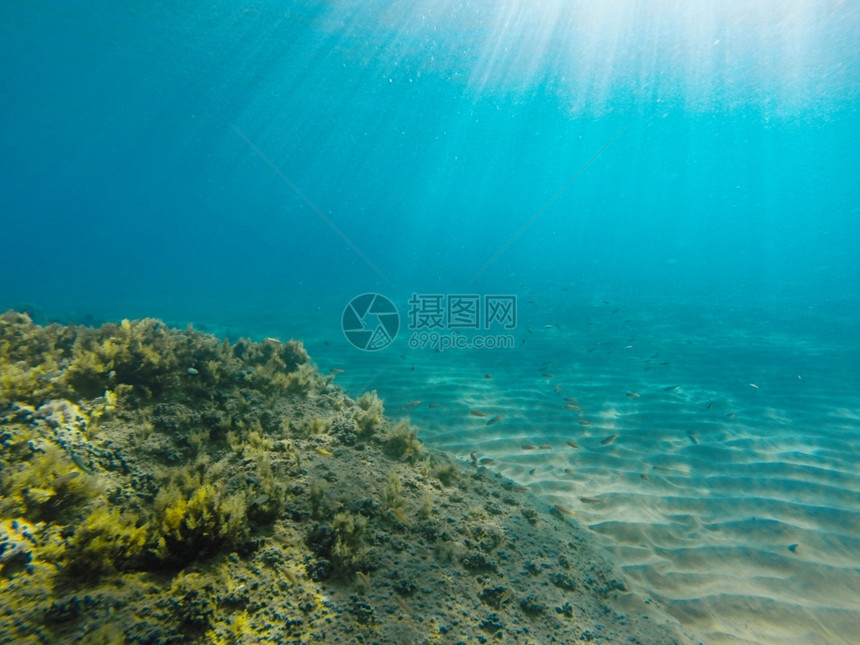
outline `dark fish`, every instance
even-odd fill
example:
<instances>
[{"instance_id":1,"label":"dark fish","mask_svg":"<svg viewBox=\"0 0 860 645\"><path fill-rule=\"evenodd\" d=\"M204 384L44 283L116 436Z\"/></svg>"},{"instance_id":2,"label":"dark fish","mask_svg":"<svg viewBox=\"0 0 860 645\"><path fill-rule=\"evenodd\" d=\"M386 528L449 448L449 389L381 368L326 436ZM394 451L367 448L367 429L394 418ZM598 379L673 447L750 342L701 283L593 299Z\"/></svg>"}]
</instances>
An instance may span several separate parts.
<instances>
[{"instance_id":1,"label":"dark fish","mask_svg":"<svg viewBox=\"0 0 860 645\"><path fill-rule=\"evenodd\" d=\"M407 409L414 407L421 404L422 400L414 400L402 406L402 409L406 410Z\"/></svg>"},{"instance_id":2,"label":"dark fish","mask_svg":"<svg viewBox=\"0 0 860 645\"><path fill-rule=\"evenodd\" d=\"M564 407L569 410L577 411L581 410L580 406L576 405L568 404Z\"/></svg>"},{"instance_id":3,"label":"dark fish","mask_svg":"<svg viewBox=\"0 0 860 645\"><path fill-rule=\"evenodd\" d=\"M440 404L436 403L429 403L428 406L431 409L439 408L440 406Z\"/></svg>"},{"instance_id":4,"label":"dark fish","mask_svg":"<svg viewBox=\"0 0 860 645\"><path fill-rule=\"evenodd\" d=\"M640 398L640 395L636 392L627 392L626 395L629 398Z\"/></svg>"},{"instance_id":5,"label":"dark fish","mask_svg":"<svg viewBox=\"0 0 860 645\"><path fill-rule=\"evenodd\" d=\"M565 401L569 403L578 403L578 399L570 397L565 397L564 400Z\"/></svg>"},{"instance_id":6,"label":"dark fish","mask_svg":"<svg viewBox=\"0 0 860 645\"><path fill-rule=\"evenodd\" d=\"M591 424L591 422L587 420L581 420L580 419L579 424L585 426L590 426Z\"/></svg>"},{"instance_id":7,"label":"dark fish","mask_svg":"<svg viewBox=\"0 0 860 645\"><path fill-rule=\"evenodd\" d=\"M331 368L330 373L335 374L339 374L344 372L344 370L339 368Z\"/></svg>"},{"instance_id":8,"label":"dark fish","mask_svg":"<svg viewBox=\"0 0 860 645\"><path fill-rule=\"evenodd\" d=\"M471 416L480 417L484 417L484 418L488 416L487 414L482 412L478 410L470 410L469 413Z\"/></svg>"},{"instance_id":9,"label":"dark fish","mask_svg":"<svg viewBox=\"0 0 860 645\"><path fill-rule=\"evenodd\" d=\"M537 446L532 444L525 444L520 447L524 450L533 450L537 449Z\"/></svg>"},{"instance_id":10,"label":"dark fish","mask_svg":"<svg viewBox=\"0 0 860 645\"><path fill-rule=\"evenodd\" d=\"M605 446L610 444L614 442L617 437L617 434L613 434L603 439L600 443Z\"/></svg>"},{"instance_id":11,"label":"dark fish","mask_svg":"<svg viewBox=\"0 0 860 645\"><path fill-rule=\"evenodd\" d=\"M706 406L706 409L709 410L713 407L713 402L709 400Z\"/></svg>"},{"instance_id":12,"label":"dark fish","mask_svg":"<svg viewBox=\"0 0 860 645\"><path fill-rule=\"evenodd\" d=\"M600 499L592 497L580 497L580 500L585 503L595 504L603 502Z\"/></svg>"},{"instance_id":13,"label":"dark fish","mask_svg":"<svg viewBox=\"0 0 860 645\"><path fill-rule=\"evenodd\" d=\"M549 379L553 378L555 376L551 373L542 373L542 377Z\"/></svg>"},{"instance_id":14,"label":"dark fish","mask_svg":"<svg viewBox=\"0 0 860 645\"><path fill-rule=\"evenodd\" d=\"M790 545L789 544L788 548L790 551L796 553L799 546L797 543L795 543Z\"/></svg>"},{"instance_id":15,"label":"dark fish","mask_svg":"<svg viewBox=\"0 0 860 645\"><path fill-rule=\"evenodd\" d=\"M577 443L571 440L568 440L566 443L568 446L578 450L580 447Z\"/></svg>"},{"instance_id":16,"label":"dark fish","mask_svg":"<svg viewBox=\"0 0 860 645\"><path fill-rule=\"evenodd\" d=\"M690 439L693 444L698 445L699 443L698 439L695 432L688 430L686 432Z\"/></svg>"},{"instance_id":17,"label":"dark fish","mask_svg":"<svg viewBox=\"0 0 860 645\"><path fill-rule=\"evenodd\" d=\"M486 379L491 379L493 378L492 374L485 374L484 377Z\"/></svg>"},{"instance_id":18,"label":"dark fish","mask_svg":"<svg viewBox=\"0 0 860 645\"><path fill-rule=\"evenodd\" d=\"M668 386L663 388L664 391L669 392L676 391L678 390L680 386L676 385L672 385L674 386Z\"/></svg>"},{"instance_id":19,"label":"dark fish","mask_svg":"<svg viewBox=\"0 0 860 645\"><path fill-rule=\"evenodd\" d=\"M542 444L538 447L542 450L552 450L552 446L548 444Z\"/></svg>"},{"instance_id":20,"label":"dark fish","mask_svg":"<svg viewBox=\"0 0 860 645\"><path fill-rule=\"evenodd\" d=\"M486 465L494 463L494 459L493 458L485 457L486 458L482 458L479 460L479 464L484 465Z\"/></svg>"},{"instance_id":21,"label":"dark fish","mask_svg":"<svg viewBox=\"0 0 860 645\"><path fill-rule=\"evenodd\" d=\"M492 418L488 420L486 425L492 425L496 423L503 421L503 417L497 415Z\"/></svg>"}]
</instances>

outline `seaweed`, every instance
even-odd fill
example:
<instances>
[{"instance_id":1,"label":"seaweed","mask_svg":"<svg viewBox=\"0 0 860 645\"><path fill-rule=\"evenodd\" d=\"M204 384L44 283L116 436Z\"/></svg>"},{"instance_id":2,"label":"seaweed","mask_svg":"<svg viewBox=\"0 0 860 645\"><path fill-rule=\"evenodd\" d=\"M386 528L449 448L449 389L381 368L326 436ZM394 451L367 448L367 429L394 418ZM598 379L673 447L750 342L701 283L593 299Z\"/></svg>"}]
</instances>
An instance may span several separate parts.
<instances>
[{"instance_id":1,"label":"seaweed","mask_svg":"<svg viewBox=\"0 0 860 645\"><path fill-rule=\"evenodd\" d=\"M376 391L372 390L359 397L355 402L357 407L353 412L353 418L359 429L360 436L364 438L370 437L383 423L384 407L382 401L378 396Z\"/></svg>"},{"instance_id":2,"label":"seaweed","mask_svg":"<svg viewBox=\"0 0 860 645\"><path fill-rule=\"evenodd\" d=\"M412 459L420 454L423 448L423 444L417 437L417 428L410 426L408 420L402 418L394 427L384 439L384 445L387 453L392 457L398 459Z\"/></svg>"}]
</instances>

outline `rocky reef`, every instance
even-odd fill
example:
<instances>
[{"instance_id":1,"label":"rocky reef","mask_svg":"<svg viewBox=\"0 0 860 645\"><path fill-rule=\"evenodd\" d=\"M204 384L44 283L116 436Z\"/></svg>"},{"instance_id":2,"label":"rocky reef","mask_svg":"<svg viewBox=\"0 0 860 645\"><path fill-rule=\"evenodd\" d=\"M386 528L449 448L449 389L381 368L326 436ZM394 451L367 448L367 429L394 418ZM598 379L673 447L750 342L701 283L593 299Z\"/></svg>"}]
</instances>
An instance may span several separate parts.
<instances>
[{"instance_id":1,"label":"rocky reef","mask_svg":"<svg viewBox=\"0 0 860 645\"><path fill-rule=\"evenodd\" d=\"M93 326L36 325L24 314L9 311L0 320L0 643L467 643L480 642L567 643L575 641L661 643L686 642L679 629L654 606L633 595L575 522L536 501L526 490L474 464L459 463L424 446L408 420L389 420L375 391L352 399L316 368L299 341L224 339L148 319Z\"/></svg>"}]
</instances>

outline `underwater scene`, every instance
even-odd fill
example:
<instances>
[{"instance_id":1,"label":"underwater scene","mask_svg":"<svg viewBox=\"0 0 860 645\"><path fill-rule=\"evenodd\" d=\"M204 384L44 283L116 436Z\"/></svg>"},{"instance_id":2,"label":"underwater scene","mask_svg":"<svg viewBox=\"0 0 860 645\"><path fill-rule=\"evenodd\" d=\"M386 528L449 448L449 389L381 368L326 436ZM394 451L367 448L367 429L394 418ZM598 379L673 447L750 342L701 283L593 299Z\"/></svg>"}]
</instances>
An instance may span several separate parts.
<instances>
[{"instance_id":1,"label":"underwater scene","mask_svg":"<svg viewBox=\"0 0 860 645\"><path fill-rule=\"evenodd\" d=\"M467 1L317 0L113 3L3 3L0 15L0 643L428 643L853 644L860 630L860 4L842 0L627 0Z\"/></svg>"}]
</instances>

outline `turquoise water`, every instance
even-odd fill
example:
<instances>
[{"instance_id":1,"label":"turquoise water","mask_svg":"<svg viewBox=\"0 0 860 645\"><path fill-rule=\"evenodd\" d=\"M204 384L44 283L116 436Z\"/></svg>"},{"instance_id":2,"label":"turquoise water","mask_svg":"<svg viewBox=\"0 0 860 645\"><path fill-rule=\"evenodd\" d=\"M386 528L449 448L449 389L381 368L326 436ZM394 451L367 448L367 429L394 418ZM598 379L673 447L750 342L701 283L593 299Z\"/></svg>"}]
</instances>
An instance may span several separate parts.
<instances>
[{"instance_id":1,"label":"turquoise water","mask_svg":"<svg viewBox=\"0 0 860 645\"><path fill-rule=\"evenodd\" d=\"M154 316L223 334L303 338L321 370L342 369L335 380L353 393L377 388L392 415L409 415L426 441L469 461L471 453L577 512L643 593L655 597L706 642L848 642L860 625L856 588L860 585L860 462L855 455L860 429L860 254L860 6L837 2L517 2L280 2L129 5L125 3L28 3L0 7L0 223L0 307L28 308L43 319L89 321ZM512 347L497 350L416 348L409 313L412 295L515 295L518 317L513 329L479 330L512 338ZM400 314L400 331L389 347L373 352L357 351L341 333L341 313L352 298L367 291L388 296Z\"/></svg>"}]
</instances>

